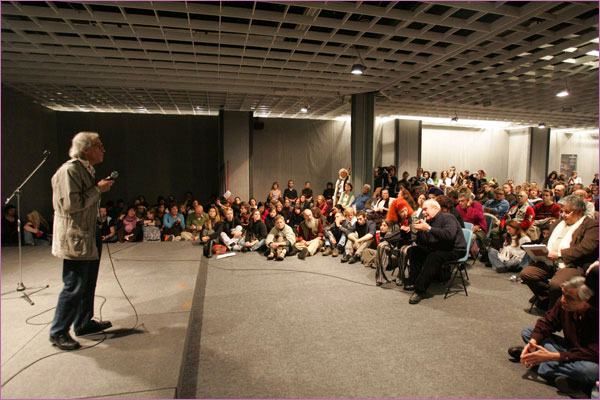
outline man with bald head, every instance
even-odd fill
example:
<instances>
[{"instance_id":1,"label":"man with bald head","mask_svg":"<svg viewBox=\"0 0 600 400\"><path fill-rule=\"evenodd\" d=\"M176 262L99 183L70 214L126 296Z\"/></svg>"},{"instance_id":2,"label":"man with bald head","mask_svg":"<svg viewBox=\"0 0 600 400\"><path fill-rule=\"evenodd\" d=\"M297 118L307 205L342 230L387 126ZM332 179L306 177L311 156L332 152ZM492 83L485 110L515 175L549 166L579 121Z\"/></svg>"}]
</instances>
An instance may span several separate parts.
<instances>
[{"instance_id":1,"label":"man with bald head","mask_svg":"<svg viewBox=\"0 0 600 400\"><path fill-rule=\"evenodd\" d=\"M593 203L588 201L585 201L586 208L585 212L585 216L589 218L594 219L595 217L595 208ZM583 189L577 189L572 193L580 197L585 200L585 198L587 194L585 190Z\"/></svg>"},{"instance_id":2,"label":"man with bald head","mask_svg":"<svg viewBox=\"0 0 600 400\"><path fill-rule=\"evenodd\" d=\"M442 212L439 203L435 200L431 199L424 202L422 208L426 220L418 220L414 223L414 227L417 231L417 246L410 247L410 282L414 284L414 291L409 300L409 304L418 304L422 299L425 292L435 276L440 274L443 263L458 259L465 253L467 246L462 230L457 219L451 214Z\"/></svg>"}]
</instances>

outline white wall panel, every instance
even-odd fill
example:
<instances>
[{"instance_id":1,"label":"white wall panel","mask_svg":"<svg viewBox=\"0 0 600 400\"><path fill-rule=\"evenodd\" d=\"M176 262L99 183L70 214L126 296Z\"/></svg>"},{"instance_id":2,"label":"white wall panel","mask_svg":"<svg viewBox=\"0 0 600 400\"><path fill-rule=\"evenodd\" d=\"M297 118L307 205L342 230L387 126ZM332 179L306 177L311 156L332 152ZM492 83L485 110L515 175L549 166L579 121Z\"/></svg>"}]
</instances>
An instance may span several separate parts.
<instances>
[{"instance_id":1,"label":"white wall panel","mask_svg":"<svg viewBox=\"0 0 600 400\"><path fill-rule=\"evenodd\" d=\"M459 171L467 169L472 172L481 169L485 169L489 178L496 177L499 181L503 181L507 178L508 138L508 134L502 129L472 129L461 127L443 127L423 125L421 166L430 172L437 171L439 176L442 170L448 170L453 164ZM408 171L413 175L414 171Z\"/></svg>"},{"instance_id":2,"label":"white wall panel","mask_svg":"<svg viewBox=\"0 0 600 400\"><path fill-rule=\"evenodd\" d=\"M530 151L529 153L530 139L530 132L528 127L523 129L511 130L508 135L508 146L507 174L506 179L513 179L517 185L527 181L527 175L529 163Z\"/></svg>"},{"instance_id":3,"label":"white wall panel","mask_svg":"<svg viewBox=\"0 0 600 400\"><path fill-rule=\"evenodd\" d=\"M340 168L347 168L350 164L350 138L351 130L349 121L310 120L300 119L264 119L264 130L254 130L254 197L259 201L265 201L273 181L278 181L282 190L286 189L288 179L294 179L299 194L306 180L311 182L313 189L315 193L322 193L328 181L335 182Z\"/></svg>"},{"instance_id":4,"label":"white wall panel","mask_svg":"<svg viewBox=\"0 0 600 400\"><path fill-rule=\"evenodd\" d=\"M590 184L595 173L599 172L599 156L598 152L599 148L599 144L598 135L571 133L555 133L551 129L549 166L549 171L555 170L560 173L560 162L561 154L578 154L577 167L578 174L581 178L585 186Z\"/></svg>"}]
</instances>

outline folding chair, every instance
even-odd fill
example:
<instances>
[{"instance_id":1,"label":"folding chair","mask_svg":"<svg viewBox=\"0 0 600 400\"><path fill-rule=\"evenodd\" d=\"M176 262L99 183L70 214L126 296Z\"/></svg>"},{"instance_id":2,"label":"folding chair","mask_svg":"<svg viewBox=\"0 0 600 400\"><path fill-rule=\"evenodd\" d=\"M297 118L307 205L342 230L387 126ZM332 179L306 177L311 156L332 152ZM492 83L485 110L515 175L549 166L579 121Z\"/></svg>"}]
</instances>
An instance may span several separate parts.
<instances>
[{"instance_id":1,"label":"folding chair","mask_svg":"<svg viewBox=\"0 0 600 400\"><path fill-rule=\"evenodd\" d=\"M451 267L450 272L451 276L444 299L446 299L449 293L450 289L457 274L460 273L462 283L466 296L468 296L466 285L463 275L463 270L465 273L467 280L469 280L468 273L466 269L465 264L468 258L469 254L469 245L471 238L472 234L472 230L462 229L467 244L467 248L463 256L457 260L452 261L444 263L441 267Z\"/></svg>"}]
</instances>

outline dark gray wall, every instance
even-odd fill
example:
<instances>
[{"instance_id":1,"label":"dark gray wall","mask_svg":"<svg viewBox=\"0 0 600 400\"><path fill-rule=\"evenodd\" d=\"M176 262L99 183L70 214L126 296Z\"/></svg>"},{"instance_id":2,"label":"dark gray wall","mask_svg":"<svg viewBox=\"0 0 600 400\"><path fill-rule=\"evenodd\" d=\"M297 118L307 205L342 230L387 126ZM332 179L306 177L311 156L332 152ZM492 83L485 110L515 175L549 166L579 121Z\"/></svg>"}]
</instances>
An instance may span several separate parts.
<instances>
[{"instance_id":1,"label":"dark gray wall","mask_svg":"<svg viewBox=\"0 0 600 400\"><path fill-rule=\"evenodd\" d=\"M3 86L2 90L1 133L1 181L2 201L3 207L6 200L43 159L42 154L44 150L50 150L51 154L47 161L23 187L21 197L21 208L22 220L25 220L25 214L32 209L36 209L49 220L52 214L52 202L50 180L54 172L60 164L57 157L56 130L56 121L55 112L35 104L29 99ZM15 197L9 204L18 205Z\"/></svg>"},{"instance_id":2,"label":"dark gray wall","mask_svg":"<svg viewBox=\"0 0 600 400\"><path fill-rule=\"evenodd\" d=\"M192 191L195 198L203 202L207 201L210 195L217 192L218 187L217 168L217 142L218 118L205 116L183 116L135 114L59 112L56 119L58 146L61 151L60 160L66 160L71 138L79 131L89 130L98 132L106 149L104 162L96 167L98 177L108 176L113 169L119 172L119 177L109 193L103 195L103 202L113 199L123 198L127 204L142 193L150 204L154 204L158 195L168 196L172 193L179 200L183 199L186 191Z\"/></svg>"}]
</instances>

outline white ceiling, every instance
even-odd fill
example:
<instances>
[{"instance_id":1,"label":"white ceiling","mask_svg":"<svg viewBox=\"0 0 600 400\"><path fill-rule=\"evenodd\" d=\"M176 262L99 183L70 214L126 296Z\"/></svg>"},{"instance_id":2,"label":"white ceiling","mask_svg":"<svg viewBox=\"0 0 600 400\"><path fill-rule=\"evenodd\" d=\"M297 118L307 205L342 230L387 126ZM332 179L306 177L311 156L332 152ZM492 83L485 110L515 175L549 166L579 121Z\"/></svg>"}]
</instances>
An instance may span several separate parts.
<instances>
[{"instance_id":1,"label":"white ceiling","mask_svg":"<svg viewBox=\"0 0 600 400\"><path fill-rule=\"evenodd\" d=\"M160 2L13 2L2 2L2 86L18 90L44 106L57 110L164 113L169 114L216 114L219 109L254 111L256 116L330 119L350 115L350 94L376 91L376 116L402 115L499 120L525 124L547 123L556 128L598 128L598 56L586 54L598 48L598 2L382 2ZM350 74L350 67L359 61L359 54L367 68L362 77ZM570 96L559 99L554 95L567 85ZM301 106L309 106L308 113L300 113Z\"/></svg>"}]
</instances>

